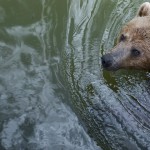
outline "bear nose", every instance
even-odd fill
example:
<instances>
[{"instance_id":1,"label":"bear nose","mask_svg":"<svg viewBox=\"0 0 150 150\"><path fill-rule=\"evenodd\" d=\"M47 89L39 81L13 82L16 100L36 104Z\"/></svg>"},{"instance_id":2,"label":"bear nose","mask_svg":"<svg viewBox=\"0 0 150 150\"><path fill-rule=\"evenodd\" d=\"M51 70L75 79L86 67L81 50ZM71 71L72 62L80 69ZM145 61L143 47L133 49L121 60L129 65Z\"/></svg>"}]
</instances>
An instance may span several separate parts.
<instances>
[{"instance_id":1,"label":"bear nose","mask_svg":"<svg viewBox=\"0 0 150 150\"><path fill-rule=\"evenodd\" d=\"M101 60L103 68L104 67L105 68L109 68L111 66L113 62L113 57L109 54L105 54L107 55L102 56Z\"/></svg>"}]
</instances>

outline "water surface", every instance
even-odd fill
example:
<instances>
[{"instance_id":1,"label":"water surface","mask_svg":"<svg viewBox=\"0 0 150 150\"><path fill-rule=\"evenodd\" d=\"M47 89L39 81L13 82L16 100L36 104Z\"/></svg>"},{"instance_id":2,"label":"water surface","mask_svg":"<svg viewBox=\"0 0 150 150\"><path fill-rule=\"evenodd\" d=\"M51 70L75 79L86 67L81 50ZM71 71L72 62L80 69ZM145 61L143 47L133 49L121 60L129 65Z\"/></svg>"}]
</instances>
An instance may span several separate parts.
<instances>
[{"instance_id":1,"label":"water surface","mask_svg":"<svg viewBox=\"0 0 150 150\"><path fill-rule=\"evenodd\" d=\"M150 126L149 107L150 109L149 73L145 72L123 70L113 73L107 72L102 69L99 57L114 46L118 34L123 24L135 16L137 8L144 1L127 0L123 1L105 0L27 0L26 1L20 0L6 0L0 3L0 102L0 149L6 149L11 150L15 149L50 150L113 150L150 150Z\"/></svg>"}]
</instances>

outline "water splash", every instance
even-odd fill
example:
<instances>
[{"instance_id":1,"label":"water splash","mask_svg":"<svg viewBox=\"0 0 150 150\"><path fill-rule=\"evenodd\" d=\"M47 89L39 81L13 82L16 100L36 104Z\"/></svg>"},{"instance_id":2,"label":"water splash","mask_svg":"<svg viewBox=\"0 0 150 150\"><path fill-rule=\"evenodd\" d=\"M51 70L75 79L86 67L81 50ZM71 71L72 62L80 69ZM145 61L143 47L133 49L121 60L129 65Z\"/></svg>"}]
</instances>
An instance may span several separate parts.
<instances>
[{"instance_id":1,"label":"water splash","mask_svg":"<svg viewBox=\"0 0 150 150\"><path fill-rule=\"evenodd\" d=\"M75 149L80 150L96 150L100 149L88 135L80 124L78 119L69 107L64 104L64 101L69 98L63 78L63 71L61 67L63 63L61 59L63 59L61 52L62 46L59 41L61 36L59 35L65 35L60 31L59 18L66 17L64 12L59 16L59 9L55 9L55 7L60 6L54 1L40 1L40 3L36 1L29 1L25 2L17 0L11 5L11 13L8 17L8 12L9 6L7 2L1 3L6 13L6 17L12 18L9 23L4 21L4 25L0 32L4 38L0 42L0 54L2 54L0 60L0 105L0 149L28 149L37 150L43 149L47 150L60 149L71 150ZM19 8L22 8L20 16L16 15L18 9L19 12ZM65 19L62 23L62 26L65 22ZM56 34L59 30L61 33ZM31 9L27 12L30 7Z\"/></svg>"}]
</instances>

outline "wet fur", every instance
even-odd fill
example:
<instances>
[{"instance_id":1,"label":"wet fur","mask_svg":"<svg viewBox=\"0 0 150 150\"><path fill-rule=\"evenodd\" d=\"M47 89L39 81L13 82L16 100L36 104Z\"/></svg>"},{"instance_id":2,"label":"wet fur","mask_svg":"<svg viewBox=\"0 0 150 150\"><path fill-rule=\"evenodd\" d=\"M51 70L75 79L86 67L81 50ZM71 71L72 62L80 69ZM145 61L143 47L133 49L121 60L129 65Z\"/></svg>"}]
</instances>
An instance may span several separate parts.
<instances>
[{"instance_id":1,"label":"wet fur","mask_svg":"<svg viewBox=\"0 0 150 150\"><path fill-rule=\"evenodd\" d=\"M118 41L118 44L108 53L112 56L113 60L112 65L105 69L111 70L115 70L123 68L126 69L141 69L150 70L150 3L148 2L146 2L142 4L139 9L136 16L122 28ZM136 49L140 51L140 55L137 57L132 57L131 52L132 49Z\"/></svg>"}]
</instances>

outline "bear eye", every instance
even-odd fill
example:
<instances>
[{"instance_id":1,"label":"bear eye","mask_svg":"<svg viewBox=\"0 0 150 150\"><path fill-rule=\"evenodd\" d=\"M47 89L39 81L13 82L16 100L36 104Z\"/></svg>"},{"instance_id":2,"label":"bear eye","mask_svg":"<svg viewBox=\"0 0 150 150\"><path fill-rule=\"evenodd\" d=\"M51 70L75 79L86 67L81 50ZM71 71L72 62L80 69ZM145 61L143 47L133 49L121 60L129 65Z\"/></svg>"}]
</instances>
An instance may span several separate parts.
<instances>
[{"instance_id":1,"label":"bear eye","mask_svg":"<svg viewBox=\"0 0 150 150\"><path fill-rule=\"evenodd\" d=\"M125 40L126 38L122 33L119 40L119 42L120 42Z\"/></svg>"},{"instance_id":2,"label":"bear eye","mask_svg":"<svg viewBox=\"0 0 150 150\"><path fill-rule=\"evenodd\" d=\"M134 48L134 49L131 50L131 54L133 57L137 57L138 56L141 54L140 51Z\"/></svg>"}]
</instances>

